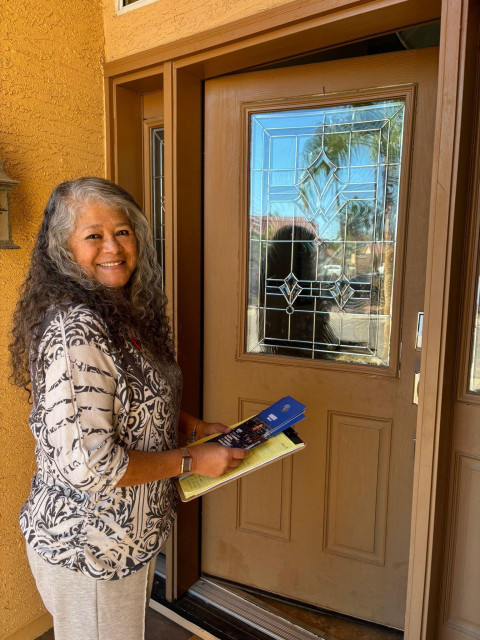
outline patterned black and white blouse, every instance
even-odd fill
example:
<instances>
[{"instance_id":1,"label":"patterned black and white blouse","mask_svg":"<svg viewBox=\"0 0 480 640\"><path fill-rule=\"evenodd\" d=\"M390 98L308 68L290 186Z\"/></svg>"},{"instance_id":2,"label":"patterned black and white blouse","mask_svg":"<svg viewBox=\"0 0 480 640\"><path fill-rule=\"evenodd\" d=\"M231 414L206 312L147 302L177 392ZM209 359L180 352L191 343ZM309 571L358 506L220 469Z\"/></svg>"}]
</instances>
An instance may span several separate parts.
<instances>
[{"instance_id":1,"label":"patterned black and white blouse","mask_svg":"<svg viewBox=\"0 0 480 640\"><path fill-rule=\"evenodd\" d=\"M33 479L30 495L20 514L20 526L27 541L47 562L81 572L95 578L109 580L128 576L140 568L158 553L169 533L175 516L176 496L172 479L162 480L136 486L114 488L128 467L128 449L155 452L176 448L177 428L181 389L181 373L176 363L158 365L132 342L126 341L120 353L112 346L103 322L84 305L53 309L48 314L36 361L32 369L33 409L30 416L30 426L36 441L37 472Z\"/></svg>"}]
</instances>

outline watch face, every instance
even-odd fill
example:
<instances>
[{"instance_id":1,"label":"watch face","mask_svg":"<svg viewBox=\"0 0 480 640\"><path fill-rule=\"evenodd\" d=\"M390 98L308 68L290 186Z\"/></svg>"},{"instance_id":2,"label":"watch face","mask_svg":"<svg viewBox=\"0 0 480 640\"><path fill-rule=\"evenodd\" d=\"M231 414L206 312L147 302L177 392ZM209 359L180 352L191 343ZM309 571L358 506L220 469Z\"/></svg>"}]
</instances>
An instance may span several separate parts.
<instances>
[{"instance_id":1,"label":"watch face","mask_svg":"<svg viewBox=\"0 0 480 640\"><path fill-rule=\"evenodd\" d=\"M182 458L182 464L181 473L187 473L191 471L192 465L192 457L190 456L185 456L183 457Z\"/></svg>"}]
</instances>

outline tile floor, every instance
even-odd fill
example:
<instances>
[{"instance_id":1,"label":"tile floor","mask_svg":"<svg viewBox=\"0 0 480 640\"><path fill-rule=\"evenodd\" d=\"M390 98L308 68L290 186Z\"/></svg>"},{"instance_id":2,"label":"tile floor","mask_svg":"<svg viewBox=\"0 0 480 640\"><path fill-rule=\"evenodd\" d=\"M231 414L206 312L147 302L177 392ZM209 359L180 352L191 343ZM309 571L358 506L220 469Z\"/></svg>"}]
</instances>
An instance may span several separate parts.
<instances>
[{"instance_id":1,"label":"tile floor","mask_svg":"<svg viewBox=\"0 0 480 640\"><path fill-rule=\"evenodd\" d=\"M202 640L190 632L150 608L147 617L145 640ZM37 639L39 640L54 640L54 635L53 630L50 630Z\"/></svg>"}]
</instances>

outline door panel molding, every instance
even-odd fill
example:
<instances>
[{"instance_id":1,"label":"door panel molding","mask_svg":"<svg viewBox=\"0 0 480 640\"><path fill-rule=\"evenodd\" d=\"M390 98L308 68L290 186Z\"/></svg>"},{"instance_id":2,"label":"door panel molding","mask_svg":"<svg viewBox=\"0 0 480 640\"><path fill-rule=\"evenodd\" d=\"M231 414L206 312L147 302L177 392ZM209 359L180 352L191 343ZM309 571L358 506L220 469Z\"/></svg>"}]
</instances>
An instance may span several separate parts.
<instances>
[{"instance_id":1,"label":"door panel molding","mask_svg":"<svg viewBox=\"0 0 480 640\"><path fill-rule=\"evenodd\" d=\"M286 458L258 471L255 476L242 478L237 484L237 529L246 532L250 532L286 541L291 540L292 496L292 476L293 470L291 458ZM268 402L244 398L239 398L238 405L238 421L245 420L255 415L272 404L272 401ZM267 514L267 506L274 511Z\"/></svg>"},{"instance_id":2,"label":"door panel molding","mask_svg":"<svg viewBox=\"0 0 480 640\"><path fill-rule=\"evenodd\" d=\"M480 598L480 589L478 571L478 563L480 555L480 457L456 451L453 476L454 492L453 512L451 516L451 526L450 539L447 551L448 561L445 584L446 596L445 595L444 624L474 638L480 638L480 613L478 605Z\"/></svg>"},{"instance_id":3,"label":"door panel molding","mask_svg":"<svg viewBox=\"0 0 480 640\"><path fill-rule=\"evenodd\" d=\"M288 457L257 472L254 478L248 477L242 478L238 484L237 510L237 528L241 531L260 534L269 537L286 541L291 541L292 515L292 475L293 471L292 458Z\"/></svg>"},{"instance_id":4,"label":"door panel molding","mask_svg":"<svg viewBox=\"0 0 480 640\"><path fill-rule=\"evenodd\" d=\"M326 510L324 529L324 551L374 564L385 565L387 521L387 511L392 421L351 414L329 412L328 419L327 450Z\"/></svg>"}]
</instances>

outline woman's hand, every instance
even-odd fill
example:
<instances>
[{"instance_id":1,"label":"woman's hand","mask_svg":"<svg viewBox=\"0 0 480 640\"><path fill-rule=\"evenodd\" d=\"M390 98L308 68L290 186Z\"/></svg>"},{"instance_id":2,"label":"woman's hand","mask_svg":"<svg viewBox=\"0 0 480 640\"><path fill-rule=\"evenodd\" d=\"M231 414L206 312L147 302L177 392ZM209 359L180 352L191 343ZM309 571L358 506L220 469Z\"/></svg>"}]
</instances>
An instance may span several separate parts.
<instances>
[{"instance_id":1,"label":"woman's hand","mask_svg":"<svg viewBox=\"0 0 480 640\"><path fill-rule=\"evenodd\" d=\"M232 429L221 423L209 423L204 421L200 421L196 429L196 440L199 440L209 435L220 433L229 433Z\"/></svg>"},{"instance_id":2,"label":"woman's hand","mask_svg":"<svg viewBox=\"0 0 480 640\"><path fill-rule=\"evenodd\" d=\"M237 467L245 457L247 457L252 451L239 448L231 448L225 447L217 443L207 443L209 442L189 448L189 452L192 457L192 472L198 474L216 478L220 476L229 470Z\"/></svg>"}]
</instances>

